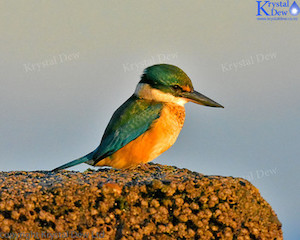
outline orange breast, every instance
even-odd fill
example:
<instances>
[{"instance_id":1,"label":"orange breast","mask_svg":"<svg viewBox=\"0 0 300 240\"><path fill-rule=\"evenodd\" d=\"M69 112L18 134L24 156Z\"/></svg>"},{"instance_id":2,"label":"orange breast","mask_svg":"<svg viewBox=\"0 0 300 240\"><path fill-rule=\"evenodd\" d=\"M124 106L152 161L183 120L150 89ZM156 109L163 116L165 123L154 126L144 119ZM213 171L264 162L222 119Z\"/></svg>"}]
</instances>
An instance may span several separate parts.
<instances>
[{"instance_id":1,"label":"orange breast","mask_svg":"<svg viewBox=\"0 0 300 240\"><path fill-rule=\"evenodd\" d=\"M157 157L162 153L170 148L175 142L183 126L185 117L185 111L184 107L171 103L167 103L164 107L161 114L160 118L155 121L152 125L150 129L140 136L126 145L110 156L98 162L95 166L110 166L116 168L127 168L135 166L141 163L146 163L153 160Z\"/></svg>"}]
</instances>

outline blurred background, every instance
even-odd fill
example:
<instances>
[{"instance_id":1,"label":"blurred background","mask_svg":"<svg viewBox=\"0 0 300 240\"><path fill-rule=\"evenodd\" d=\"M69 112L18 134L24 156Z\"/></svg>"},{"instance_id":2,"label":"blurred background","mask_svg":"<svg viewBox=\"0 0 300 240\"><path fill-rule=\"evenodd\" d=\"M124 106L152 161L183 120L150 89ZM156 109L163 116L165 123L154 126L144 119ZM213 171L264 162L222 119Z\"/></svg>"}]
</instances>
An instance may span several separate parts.
<instances>
[{"instance_id":1,"label":"blurred background","mask_svg":"<svg viewBox=\"0 0 300 240\"><path fill-rule=\"evenodd\" d=\"M0 152L0 171L22 170L29 171L51 169L88 153L97 147L111 115L133 92L145 67L158 63L167 63L176 65L183 69L193 81L195 89L223 105L225 109L209 108L190 103L186 105L186 120L185 125L175 145L154 162L185 168L208 175L243 177L252 182L274 209L283 225L285 239L300 239L299 220L300 180L299 173L300 113L299 109L300 93L299 69L300 59L300 20L290 21L257 21L257 1L179 1L175 0L165 1L30 1L0 1ZM83 171L88 165L83 164L70 169Z\"/></svg>"}]
</instances>

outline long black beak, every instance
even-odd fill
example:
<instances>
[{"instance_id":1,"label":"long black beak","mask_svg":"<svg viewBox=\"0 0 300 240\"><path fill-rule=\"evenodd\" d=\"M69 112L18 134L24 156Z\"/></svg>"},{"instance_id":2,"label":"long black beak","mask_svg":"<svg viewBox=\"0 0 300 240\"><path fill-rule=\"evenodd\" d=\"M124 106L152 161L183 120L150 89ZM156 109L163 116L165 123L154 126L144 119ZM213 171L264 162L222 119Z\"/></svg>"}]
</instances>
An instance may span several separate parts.
<instances>
[{"instance_id":1,"label":"long black beak","mask_svg":"<svg viewBox=\"0 0 300 240\"><path fill-rule=\"evenodd\" d=\"M224 108L223 106L207 97L200 93L196 91L192 91L194 92L183 92L181 93L181 97L183 97L190 101L198 104L207 106L212 107L219 107Z\"/></svg>"}]
</instances>

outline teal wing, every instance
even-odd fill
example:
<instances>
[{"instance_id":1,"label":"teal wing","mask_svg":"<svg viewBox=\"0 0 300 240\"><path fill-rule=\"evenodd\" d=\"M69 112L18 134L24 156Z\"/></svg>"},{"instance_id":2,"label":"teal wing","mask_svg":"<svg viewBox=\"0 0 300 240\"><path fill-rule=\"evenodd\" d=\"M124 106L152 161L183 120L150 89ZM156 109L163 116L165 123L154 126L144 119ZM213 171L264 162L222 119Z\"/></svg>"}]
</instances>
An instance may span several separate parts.
<instances>
[{"instance_id":1,"label":"teal wing","mask_svg":"<svg viewBox=\"0 0 300 240\"><path fill-rule=\"evenodd\" d=\"M120 149L127 144L141 135L150 128L152 123L160 116L161 111L163 107L162 103L153 102L141 99L138 99L134 94L121 106L116 110L111 119L106 129L99 146L94 152L93 158L94 162L94 165L101 160L111 155L115 152Z\"/></svg>"}]
</instances>

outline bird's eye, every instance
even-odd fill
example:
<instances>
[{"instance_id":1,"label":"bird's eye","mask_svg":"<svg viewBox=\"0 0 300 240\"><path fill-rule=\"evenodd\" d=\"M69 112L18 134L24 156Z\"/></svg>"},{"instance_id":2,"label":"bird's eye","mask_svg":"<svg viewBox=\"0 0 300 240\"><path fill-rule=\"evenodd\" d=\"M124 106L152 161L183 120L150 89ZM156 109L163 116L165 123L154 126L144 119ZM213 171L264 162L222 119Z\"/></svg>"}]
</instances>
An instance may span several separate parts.
<instances>
[{"instance_id":1,"label":"bird's eye","mask_svg":"<svg viewBox=\"0 0 300 240\"><path fill-rule=\"evenodd\" d=\"M182 88L178 85L173 85L173 87L172 85L173 89L178 90Z\"/></svg>"}]
</instances>

